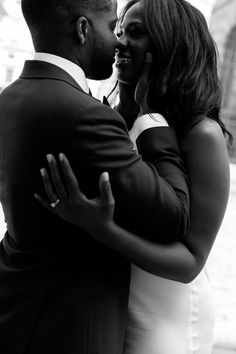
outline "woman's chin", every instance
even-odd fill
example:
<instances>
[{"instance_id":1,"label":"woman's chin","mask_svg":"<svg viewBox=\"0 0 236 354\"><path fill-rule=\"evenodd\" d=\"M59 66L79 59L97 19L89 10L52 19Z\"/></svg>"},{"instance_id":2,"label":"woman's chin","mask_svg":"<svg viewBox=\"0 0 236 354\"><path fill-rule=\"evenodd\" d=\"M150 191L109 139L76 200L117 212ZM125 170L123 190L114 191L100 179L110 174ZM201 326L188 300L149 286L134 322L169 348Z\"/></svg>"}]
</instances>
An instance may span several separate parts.
<instances>
[{"instance_id":1,"label":"woman's chin","mask_svg":"<svg viewBox=\"0 0 236 354\"><path fill-rule=\"evenodd\" d=\"M118 72L117 78L119 82L130 85L136 85L138 81L137 78L132 77L128 75L122 75L122 74Z\"/></svg>"}]
</instances>

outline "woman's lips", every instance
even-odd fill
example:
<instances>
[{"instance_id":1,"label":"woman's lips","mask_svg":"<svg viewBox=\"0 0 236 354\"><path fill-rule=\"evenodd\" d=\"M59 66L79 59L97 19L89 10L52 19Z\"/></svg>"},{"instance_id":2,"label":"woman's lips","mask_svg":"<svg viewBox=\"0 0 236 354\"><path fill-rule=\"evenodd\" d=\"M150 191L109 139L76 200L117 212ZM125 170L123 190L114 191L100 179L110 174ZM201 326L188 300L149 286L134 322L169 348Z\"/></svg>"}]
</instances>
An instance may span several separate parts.
<instances>
[{"instance_id":1,"label":"woman's lips","mask_svg":"<svg viewBox=\"0 0 236 354\"><path fill-rule=\"evenodd\" d=\"M119 56L119 58L117 55L116 60L116 65L128 64L132 62L132 59L129 57L123 57Z\"/></svg>"}]
</instances>

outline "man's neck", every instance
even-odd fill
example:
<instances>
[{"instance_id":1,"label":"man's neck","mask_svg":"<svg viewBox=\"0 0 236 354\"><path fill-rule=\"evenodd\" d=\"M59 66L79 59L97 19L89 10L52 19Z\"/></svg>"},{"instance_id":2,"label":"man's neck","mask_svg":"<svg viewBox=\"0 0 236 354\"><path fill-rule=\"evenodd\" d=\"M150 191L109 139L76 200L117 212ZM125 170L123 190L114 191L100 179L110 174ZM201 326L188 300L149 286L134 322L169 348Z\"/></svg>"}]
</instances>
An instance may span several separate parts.
<instances>
[{"instance_id":1,"label":"man's neck","mask_svg":"<svg viewBox=\"0 0 236 354\"><path fill-rule=\"evenodd\" d=\"M89 93L89 89L86 78L85 74L81 67L73 62L67 59L57 55L49 53L36 52L34 55L34 60L44 61L50 63L59 67L68 73L78 84L86 93Z\"/></svg>"}]
</instances>

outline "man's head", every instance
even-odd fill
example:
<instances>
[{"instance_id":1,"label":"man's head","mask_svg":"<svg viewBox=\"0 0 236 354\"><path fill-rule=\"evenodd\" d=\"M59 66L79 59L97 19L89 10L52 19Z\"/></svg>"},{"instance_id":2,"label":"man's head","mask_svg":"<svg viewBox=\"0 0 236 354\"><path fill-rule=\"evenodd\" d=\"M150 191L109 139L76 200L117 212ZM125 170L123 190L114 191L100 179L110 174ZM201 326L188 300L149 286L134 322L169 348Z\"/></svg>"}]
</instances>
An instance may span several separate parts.
<instances>
[{"instance_id":1,"label":"man's head","mask_svg":"<svg viewBox=\"0 0 236 354\"><path fill-rule=\"evenodd\" d=\"M31 33L35 49L37 51L50 53L64 57L80 65L85 72L87 77L94 79L104 79L110 76L112 72L112 65L117 44L117 40L114 31L116 25L117 15L116 16L117 5L116 0L22 0L22 11Z\"/></svg>"}]
</instances>

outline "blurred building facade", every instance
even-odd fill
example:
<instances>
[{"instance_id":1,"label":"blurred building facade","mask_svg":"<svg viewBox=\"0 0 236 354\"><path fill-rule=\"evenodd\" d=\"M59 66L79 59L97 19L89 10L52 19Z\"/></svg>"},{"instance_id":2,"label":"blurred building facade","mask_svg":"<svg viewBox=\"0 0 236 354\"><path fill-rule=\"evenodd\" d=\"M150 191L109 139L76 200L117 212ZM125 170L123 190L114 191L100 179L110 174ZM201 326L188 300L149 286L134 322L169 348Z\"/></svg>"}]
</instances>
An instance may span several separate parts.
<instances>
[{"instance_id":1,"label":"blurred building facade","mask_svg":"<svg viewBox=\"0 0 236 354\"><path fill-rule=\"evenodd\" d=\"M216 0L215 4L213 8L210 26L211 31L218 48L221 65L221 74L223 90L222 116L228 129L229 129L234 137L234 143L232 147L229 147L229 153L232 161L236 162L236 0Z\"/></svg>"},{"instance_id":2,"label":"blurred building facade","mask_svg":"<svg viewBox=\"0 0 236 354\"><path fill-rule=\"evenodd\" d=\"M18 77L22 69L23 63L26 58L30 58L32 55L32 45L29 33L20 10L20 0L0 0L0 91Z\"/></svg>"}]
</instances>

